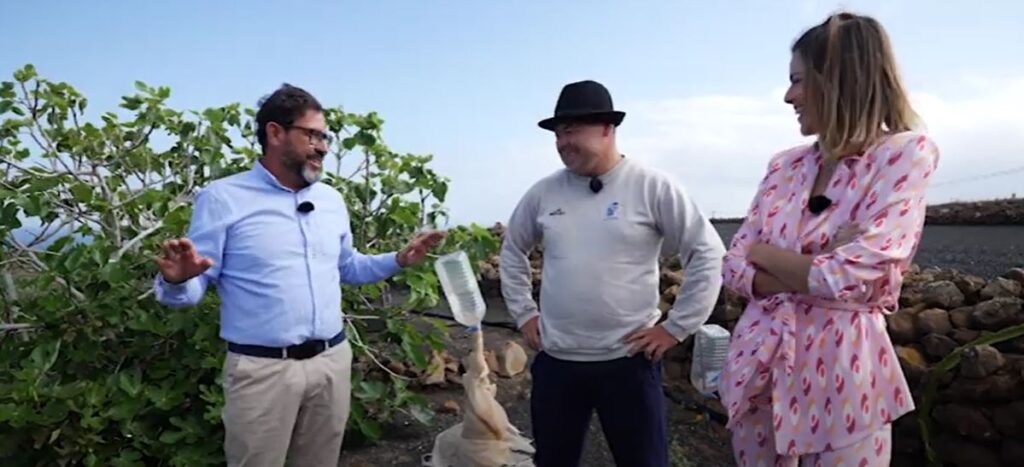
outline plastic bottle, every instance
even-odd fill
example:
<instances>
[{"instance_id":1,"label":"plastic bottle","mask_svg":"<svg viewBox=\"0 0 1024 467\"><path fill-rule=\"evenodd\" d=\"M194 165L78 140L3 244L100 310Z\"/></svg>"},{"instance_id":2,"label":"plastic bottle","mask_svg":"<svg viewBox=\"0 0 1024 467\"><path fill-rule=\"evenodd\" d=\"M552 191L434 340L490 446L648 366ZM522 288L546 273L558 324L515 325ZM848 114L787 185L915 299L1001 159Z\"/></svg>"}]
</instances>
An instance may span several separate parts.
<instances>
[{"instance_id":1,"label":"plastic bottle","mask_svg":"<svg viewBox=\"0 0 1024 467\"><path fill-rule=\"evenodd\" d=\"M690 378L693 385L701 394L711 397L718 387L718 378L726 362L730 336L729 331L715 324L705 324L700 327L695 336Z\"/></svg>"},{"instance_id":2,"label":"plastic bottle","mask_svg":"<svg viewBox=\"0 0 1024 467\"><path fill-rule=\"evenodd\" d=\"M459 323L471 328L478 328L481 323L486 311L486 304L484 300L468 257L465 252L460 250L437 258L434 266L453 316Z\"/></svg>"}]
</instances>

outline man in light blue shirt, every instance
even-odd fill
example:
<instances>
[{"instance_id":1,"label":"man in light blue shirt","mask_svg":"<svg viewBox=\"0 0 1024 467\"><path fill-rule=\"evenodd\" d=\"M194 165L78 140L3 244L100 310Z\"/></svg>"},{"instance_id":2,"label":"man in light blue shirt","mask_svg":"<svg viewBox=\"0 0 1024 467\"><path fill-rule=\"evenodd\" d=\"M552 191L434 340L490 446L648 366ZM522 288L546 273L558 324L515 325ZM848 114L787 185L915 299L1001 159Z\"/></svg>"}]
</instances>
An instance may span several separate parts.
<instances>
[{"instance_id":1,"label":"man in light blue shirt","mask_svg":"<svg viewBox=\"0 0 1024 467\"><path fill-rule=\"evenodd\" d=\"M386 279L403 268L420 262L445 235L438 231L416 236L403 251L369 256L353 250L349 215L341 194L319 180L330 141L320 103L301 88L284 85L263 101L256 116L257 134L264 155L250 170L214 181L196 195L188 238L166 241L162 257L157 259L156 298L172 308L198 304L210 284L214 284L221 299L221 337L229 344L224 371L225 408L222 415L226 430L225 451L229 466L282 466L286 458L302 466L336 466L349 413L352 352L344 333L340 284L364 284Z\"/></svg>"}]
</instances>

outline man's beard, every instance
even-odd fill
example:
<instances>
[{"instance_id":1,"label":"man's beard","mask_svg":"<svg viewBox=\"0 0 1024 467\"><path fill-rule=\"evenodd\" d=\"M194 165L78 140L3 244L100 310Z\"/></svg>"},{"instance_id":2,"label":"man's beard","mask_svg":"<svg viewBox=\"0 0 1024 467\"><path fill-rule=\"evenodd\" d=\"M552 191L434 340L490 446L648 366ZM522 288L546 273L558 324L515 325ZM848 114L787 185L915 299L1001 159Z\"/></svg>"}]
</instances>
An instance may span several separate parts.
<instances>
[{"instance_id":1,"label":"man's beard","mask_svg":"<svg viewBox=\"0 0 1024 467\"><path fill-rule=\"evenodd\" d=\"M301 172L300 174L304 181L311 185L318 182L322 177L322 168L319 170L310 167L308 163L304 163L301 167Z\"/></svg>"},{"instance_id":2,"label":"man's beard","mask_svg":"<svg viewBox=\"0 0 1024 467\"><path fill-rule=\"evenodd\" d=\"M310 166L309 160L317 156L312 154L305 155L296 151L288 155L286 159L288 167L309 185L316 183L322 178L323 169L321 160L321 166L319 170Z\"/></svg>"},{"instance_id":3,"label":"man's beard","mask_svg":"<svg viewBox=\"0 0 1024 467\"><path fill-rule=\"evenodd\" d=\"M560 155L564 165L572 172L576 172L577 173L586 169L593 157L594 156L582 148L575 145L569 145L557 149Z\"/></svg>"}]
</instances>

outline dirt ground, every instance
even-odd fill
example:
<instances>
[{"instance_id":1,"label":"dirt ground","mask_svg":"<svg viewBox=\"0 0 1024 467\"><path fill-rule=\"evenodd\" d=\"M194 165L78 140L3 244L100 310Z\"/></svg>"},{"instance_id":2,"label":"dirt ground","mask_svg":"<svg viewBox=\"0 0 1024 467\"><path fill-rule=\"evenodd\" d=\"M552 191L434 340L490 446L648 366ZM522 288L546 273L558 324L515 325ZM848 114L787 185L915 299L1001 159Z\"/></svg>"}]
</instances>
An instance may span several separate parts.
<instances>
[{"instance_id":1,"label":"dirt ground","mask_svg":"<svg viewBox=\"0 0 1024 467\"><path fill-rule=\"evenodd\" d=\"M733 464L728 436L719 417L708 417L697 405L686 403L688 392L671 383L666 390L668 394L670 443L670 459L673 466L728 466ZM403 421L386 429L384 439L375 444L346 443L339 466L354 467L370 467L385 466L414 467L422 465L422 456L430 452L437 434L460 421L460 415L439 413L432 427L426 427L410 421ZM530 376L528 371L511 378L496 377L498 388L497 398L508 414L510 421L526 436L530 436L529 398ZM595 413L585 447L581 465L598 467L615 465L602 433ZM448 401L462 402L462 387L449 384L443 387L426 389L424 393L436 410ZM448 351L456 358L461 358L468 354L471 341L460 326L450 326ZM507 329L496 327L485 327L485 347L496 351L509 339L515 339L522 345L518 335Z\"/></svg>"}]
</instances>

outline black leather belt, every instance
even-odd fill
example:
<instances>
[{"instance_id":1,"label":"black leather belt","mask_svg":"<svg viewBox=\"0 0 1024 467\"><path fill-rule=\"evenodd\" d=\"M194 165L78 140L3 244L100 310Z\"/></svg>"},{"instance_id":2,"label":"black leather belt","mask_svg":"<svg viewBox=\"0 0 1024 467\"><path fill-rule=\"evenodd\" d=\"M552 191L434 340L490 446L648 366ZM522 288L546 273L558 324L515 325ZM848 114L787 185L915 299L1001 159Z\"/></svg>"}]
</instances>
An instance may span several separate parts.
<instances>
[{"instance_id":1,"label":"black leather belt","mask_svg":"<svg viewBox=\"0 0 1024 467\"><path fill-rule=\"evenodd\" d=\"M310 340L299 344L286 347L270 347L264 346L239 344L228 342L228 350L235 353L255 357L285 359L294 359L301 360L311 358L343 342L346 337L344 330L343 330L329 340Z\"/></svg>"}]
</instances>

